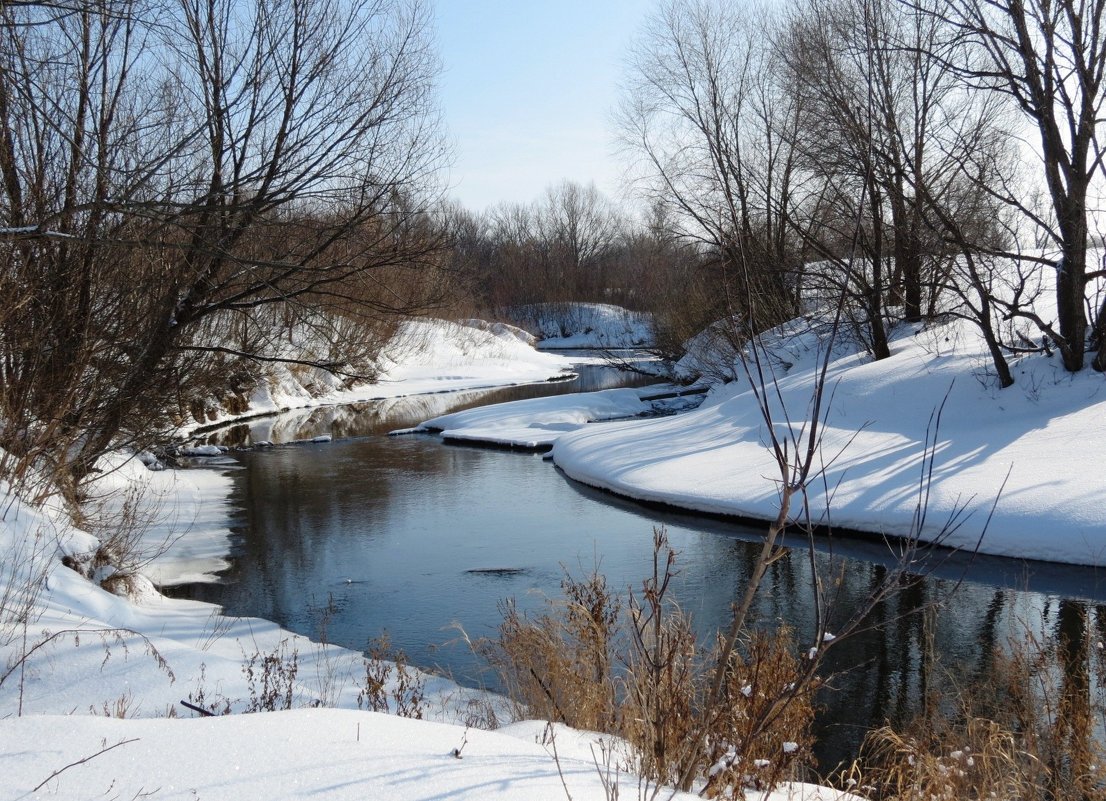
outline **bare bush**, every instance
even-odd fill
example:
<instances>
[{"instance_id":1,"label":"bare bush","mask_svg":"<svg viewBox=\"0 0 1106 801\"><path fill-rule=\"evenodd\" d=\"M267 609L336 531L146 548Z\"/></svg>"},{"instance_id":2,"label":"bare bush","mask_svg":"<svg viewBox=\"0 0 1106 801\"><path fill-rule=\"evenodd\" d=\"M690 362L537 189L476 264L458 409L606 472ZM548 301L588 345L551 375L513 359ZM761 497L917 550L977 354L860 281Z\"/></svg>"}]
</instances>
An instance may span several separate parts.
<instances>
[{"instance_id":1,"label":"bare bush","mask_svg":"<svg viewBox=\"0 0 1106 801\"><path fill-rule=\"evenodd\" d=\"M286 710L292 709L295 697L296 679L298 672L298 651L294 648L289 654L286 640L282 640L274 650L268 653L257 652L246 658L241 670L247 682L249 695L244 711L251 712Z\"/></svg>"},{"instance_id":2,"label":"bare bush","mask_svg":"<svg viewBox=\"0 0 1106 801\"><path fill-rule=\"evenodd\" d=\"M401 717L422 719L426 704L424 681L420 673L410 666L403 651L393 649L386 634L373 641L369 649L369 658L364 661L365 672L364 683L357 695L358 710L363 708L377 712L390 712Z\"/></svg>"},{"instance_id":3,"label":"bare bush","mask_svg":"<svg viewBox=\"0 0 1106 801\"><path fill-rule=\"evenodd\" d=\"M476 649L497 671L509 696L534 716L582 729L608 731L618 728L617 696L612 667L614 656L614 637L619 620L620 601L609 591L604 576L594 573L580 581L567 576L562 581L564 599L548 600L550 611L532 618L521 614L511 599L501 606L503 618L497 639L479 641Z\"/></svg>"},{"instance_id":4,"label":"bare bush","mask_svg":"<svg viewBox=\"0 0 1106 801\"><path fill-rule=\"evenodd\" d=\"M632 593L626 603L611 593L601 575L562 581L565 598L549 601L550 611L532 618L520 614L511 601L503 604L504 618L498 639L481 643L480 651L498 672L509 694L529 716L622 736L631 746L633 770L653 783L676 785L687 772L704 780L710 797L742 798L746 788L769 788L810 762L812 696L818 684L808 678L789 630L751 633L745 646L726 653L724 697L716 701L711 694L711 680L722 653L721 643L702 646L696 640L689 617L676 608L668 594L676 560L663 530L655 531L654 570L638 594ZM710 748L699 750L696 746L703 731Z\"/></svg>"}]
</instances>

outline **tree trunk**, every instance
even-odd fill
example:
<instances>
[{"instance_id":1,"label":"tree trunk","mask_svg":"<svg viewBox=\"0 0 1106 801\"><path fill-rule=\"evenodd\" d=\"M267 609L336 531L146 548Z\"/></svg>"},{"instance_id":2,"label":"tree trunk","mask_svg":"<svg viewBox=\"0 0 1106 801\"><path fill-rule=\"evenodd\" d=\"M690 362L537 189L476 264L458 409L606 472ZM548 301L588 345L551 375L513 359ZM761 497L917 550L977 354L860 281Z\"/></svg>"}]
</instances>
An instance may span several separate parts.
<instances>
[{"instance_id":1,"label":"tree trunk","mask_svg":"<svg viewBox=\"0 0 1106 801\"><path fill-rule=\"evenodd\" d=\"M1059 344L1065 368L1072 373L1083 369L1086 344L1087 322L1084 306L1085 301L1087 248L1086 239L1086 213L1080 208L1070 210L1060 222L1061 235L1063 240L1062 259L1057 271L1056 296L1060 334L1064 341ZM1068 206L1082 206L1079 202Z\"/></svg>"}]
</instances>

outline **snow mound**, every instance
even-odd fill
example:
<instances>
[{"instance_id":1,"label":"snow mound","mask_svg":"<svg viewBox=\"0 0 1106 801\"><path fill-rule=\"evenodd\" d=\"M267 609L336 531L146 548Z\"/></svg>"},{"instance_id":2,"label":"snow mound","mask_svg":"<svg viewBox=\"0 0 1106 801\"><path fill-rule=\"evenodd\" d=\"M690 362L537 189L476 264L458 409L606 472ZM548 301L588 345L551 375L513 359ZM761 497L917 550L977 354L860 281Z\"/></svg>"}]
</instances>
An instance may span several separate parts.
<instances>
[{"instance_id":1,"label":"snow mound","mask_svg":"<svg viewBox=\"0 0 1106 801\"><path fill-rule=\"evenodd\" d=\"M593 422L631 417L648 412L651 407L640 399L638 391L631 389L610 389L596 392L520 400L476 408L437 417L423 422L416 429L424 431L440 431L444 439L484 443L534 449L550 447L564 433L576 430Z\"/></svg>"},{"instance_id":2,"label":"snow mound","mask_svg":"<svg viewBox=\"0 0 1106 801\"><path fill-rule=\"evenodd\" d=\"M1094 455L1106 450L1106 380L1091 370L1072 375L1064 371L1057 356L1026 355L1011 364L1018 383L1003 391L989 374L984 345L972 324L958 320L928 327L900 325L892 339L890 358L876 362L856 348L841 343L830 357L821 453L827 470L810 483L811 506L822 522L856 530L900 536L912 533L927 456L934 458L922 539L935 539L953 515L963 524L946 541L951 546L974 549L992 504L999 502L979 550L988 554L1092 565L1106 565L1106 508L1099 501L1106 493L1106 473L1094 467ZM571 478L636 498L698 511L771 520L778 510L778 469L769 451L765 421L745 378L716 389L700 409L676 417L619 422L566 434L557 440L552 458ZM819 361L826 345L826 330L799 319L766 335L765 375L778 382L779 394L768 389L777 436L799 433L808 417Z\"/></svg>"},{"instance_id":3,"label":"snow mound","mask_svg":"<svg viewBox=\"0 0 1106 801\"><path fill-rule=\"evenodd\" d=\"M382 350L372 368L377 375L374 381L349 385L338 376L316 368L283 364L269 365L242 408L208 409L203 419L181 428L182 433L235 420L294 409L397 397L405 395L464 390L514 384L539 382L571 373L571 362L564 358L535 350L533 336L510 324L478 320L452 321L425 319L404 322Z\"/></svg>"},{"instance_id":4,"label":"snow mound","mask_svg":"<svg viewBox=\"0 0 1106 801\"><path fill-rule=\"evenodd\" d=\"M544 349L598 348L614 349L650 346L654 341L653 321L650 314L631 311L615 305L588 303L548 303L513 308L510 314L540 340L539 346Z\"/></svg>"}]
</instances>

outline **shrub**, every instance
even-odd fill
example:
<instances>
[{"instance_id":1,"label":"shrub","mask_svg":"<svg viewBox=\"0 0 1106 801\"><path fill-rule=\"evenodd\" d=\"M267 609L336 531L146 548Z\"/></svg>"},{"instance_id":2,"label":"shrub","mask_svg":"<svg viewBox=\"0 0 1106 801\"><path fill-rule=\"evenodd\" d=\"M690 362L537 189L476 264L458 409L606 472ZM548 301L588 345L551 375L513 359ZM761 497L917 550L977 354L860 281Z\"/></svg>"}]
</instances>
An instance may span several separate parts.
<instances>
[{"instance_id":1,"label":"shrub","mask_svg":"<svg viewBox=\"0 0 1106 801\"><path fill-rule=\"evenodd\" d=\"M357 697L358 710L363 708L378 712L391 712L401 717L422 719L425 709L424 679L420 673L408 665L405 652L391 649L389 637L385 634L369 644L370 659L365 660L365 681Z\"/></svg>"},{"instance_id":2,"label":"shrub","mask_svg":"<svg viewBox=\"0 0 1106 801\"><path fill-rule=\"evenodd\" d=\"M617 735L630 743L632 768L649 781L677 785L689 774L704 780L703 793L710 797L743 798L746 788L768 789L811 760L813 697L818 682L795 655L790 629L750 633L729 657L721 700L712 704L710 684L723 653L720 642L708 648L697 643L690 618L668 596L676 558L663 530L655 531L653 573L625 602L611 593L603 576L594 573L581 581L567 576L562 583L565 598L548 601L548 612L532 617L520 613L511 599L502 604L503 618L497 639L479 643L479 650L499 675L508 695L532 717Z\"/></svg>"}]
</instances>

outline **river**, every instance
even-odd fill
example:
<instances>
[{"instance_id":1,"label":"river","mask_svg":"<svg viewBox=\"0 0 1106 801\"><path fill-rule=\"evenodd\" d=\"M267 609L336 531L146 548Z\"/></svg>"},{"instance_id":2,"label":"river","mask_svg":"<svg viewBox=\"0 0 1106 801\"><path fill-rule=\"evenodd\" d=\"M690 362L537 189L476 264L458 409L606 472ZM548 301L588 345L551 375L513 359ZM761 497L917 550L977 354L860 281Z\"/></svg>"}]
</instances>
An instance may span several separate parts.
<instances>
[{"instance_id":1,"label":"river","mask_svg":"<svg viewBox=\"0 0 1106 801\"><path fill-rule=\"evenodd\" d=\"M595 366L582 368L579 381L397 399L297 412L229 427L213 434L209 441L239 446L265 440L281 443L330 433L335 441L236 451L234 502L240 508L232 566L220 583L177 586L172 593L221 604L229 615L261 616L293 631L359 650L384 631L415 665L445 672L463 684L496 687L463 639L494 635L503 599L514 596L521 610L541 610L547 597L557 597L565 570L578 577L598 568L613 588L639 587L650 568L653 527L664 526L679 558L675 594L702 637L724 625L730 605L752 569L762 528L641 506L570 481L538 454L445 444L431 435L387 436L435 415L471 406L536 395L646 383L646 379ZM1073 619L1083 629L1106 621L1106 586L1093 569L941 553L931 576L907 585L875 608L871 620L882 624L833 647L827 665L835 690L823 693L816 753L823 770L852 755L868 727L911 716L938 668L961 676L986 675L992 649L1020 631L1021 621L1042 618L1046 627L1071 632ZM823 575L840 575L838 610L858 605L894 562L893 546L867 538L820 540L814 561ZM812 631L815 612L810 589L811 559L800 542L769 571L755 610L762 626L784 621L802 635ZM940 601L939 612L927 617L913 612Z\"/></svg>"}]
</instances>

